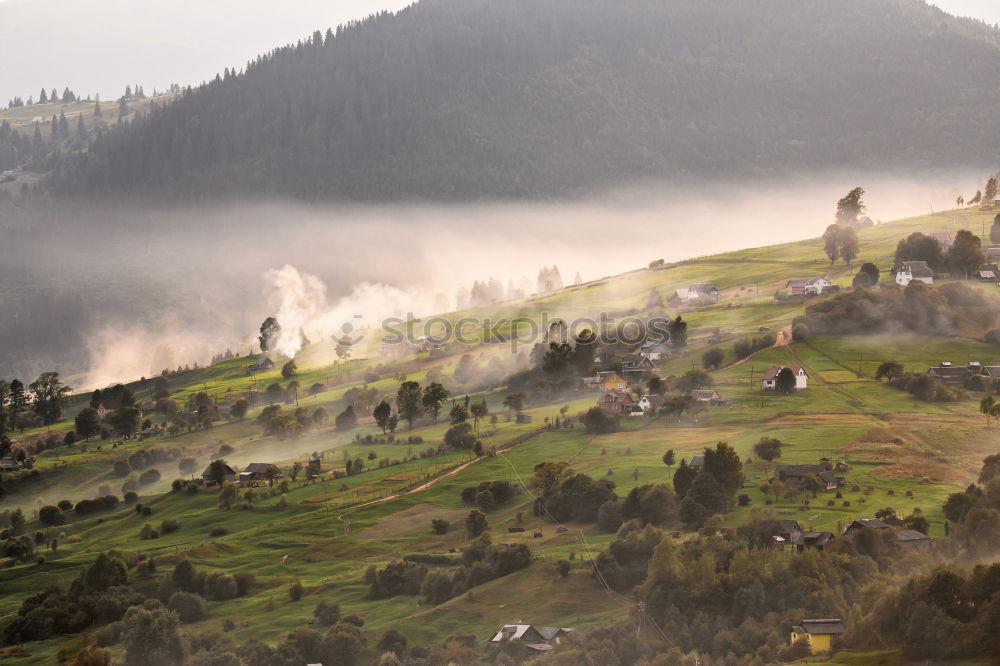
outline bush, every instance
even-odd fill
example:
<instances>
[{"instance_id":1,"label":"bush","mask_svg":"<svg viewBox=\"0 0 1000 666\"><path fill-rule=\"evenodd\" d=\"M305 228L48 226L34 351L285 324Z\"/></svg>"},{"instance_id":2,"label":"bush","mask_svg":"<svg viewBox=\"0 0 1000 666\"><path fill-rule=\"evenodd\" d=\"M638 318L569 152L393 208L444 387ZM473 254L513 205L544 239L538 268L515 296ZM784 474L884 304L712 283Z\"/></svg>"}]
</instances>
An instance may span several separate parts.
<instances>
[{"instance_id":1,"label":"bush","mask_svg":"<svg viewBox=\"0 0 1000 666\"><path fill-rule=\"evenodd\" d=\"M142 486L150 485L159 481L161 477L160 472L155 468L150 468L145 471L139 476L138 481L139 485Z\"/></svg>"},{"instance_id":2,"label":"bush","mask_svg":"<svg viewBox=\"0 0 1000 666\"><path fill-rule=\"evenodd\" d=\"M249 593L256 581L255 575L248 572L239 572L233 575L237 586L237 596L244 596Z\"/></svg>"},{"instance_id":3,"label":"bush","mask_svg":"<svg viewBox=\"0 0 1000 666\"><path fill-rule=\"evenodd\" d=\"M618 427L618 421L614 416L597 407L591 407L582 419L588 434L604 434L616 432Z\"/></svg>"},{"instance_id":4,"label":"bush","mask_svg":"<svg viewBox=\"0 0 1000 666\"><path fill-rule=\"evenodd\" d=\"M73 503L67 499L63 499L58 502L57 507L62 511L70 511L73 507Z\"/></svg>"},{"instance_id":5,"label":"bush","mask_svg":"<svg viewBox=\"0 0 1000 666\"><path fill-rule=\"evenodd\" d=\"M140 531L139 534L140 538L145 540L150 539L155 539L159 537L159 532L152 527L149 523L146 523Z\"/></svg>"},{"instance_id":6,"label":"bush","mask_svg":"<svg viewBox=\"0 0 1000 666\"><path fill-rule=\"evenodd\" d=\"M751 497L747 494L740 494L737 499L738 499L738 505L742 507L750 505L751 501Z\"/></svg>"},{"instance_id":7,"label":"bush","mask_svg":"<svg viewBox=\"0 0 1000 666\"><path fill-rule=\"evenodd\" d=\"M624 520L623 507L623 501L614 499L605 502L599 507L597 519L598 527L603 533L616 533Z\"/></svg>"},{"instance_id":8,"label":"bush","mask_svg":"<svg viewBox=\"0 0 1000 666\"><path fill-rule=\"evenodd\" d=\"M432 519L432 528L435 534L441 535L445 534L449 531L450 527L449 521L441 519Z\"/></svg>"},{"instance_id":9,"label":"bush","mask_svg":"<svg viewBox=\"0 0 1000 666\"><path fill-rule=\"evenodd\" d=\"M168 609L176 613L182 623L191 623L196 622L204 618L206 614L206 608L204 599L198 594L179 591L173 593L170 597L167 605Z\"/></svg>"},{"instance_id":10,"label":"bush","mask_svg":"<svg viewBox=\"0 0 1000 666\"><path fill-rule=\"evenodd\" d=\"M164 534L170 534L180 529L180 523L176 520L170 519L166 519L161 522L160 531Z\"/></svg>"},{"instance_id":11,"label":"bush","mask_svg":"<svg viewBox=\"0 0 1000 666\"><path fill-rule=\"evenodd\" d=\"M332 626L340 620L341 614L339 604L334 602L330 602L323 600L315 607L313 615L321 626Z\"/></svg>"},{"instance_id":12,"label":"bush","mask_svg":"<svg viewBox=\"0 0 1000 666\"><path fill-rule=\"evenodd\" d=\"M557 564L557 570L561 578L566 578L571 570L571 563L567 560L560 560Z\"/></svg>"},{"instance_id":13,"label":"bush","mask_svg":"<svg viewBox=\"0 0 1000 666\"><path fill-rule=\"evenodd\" d=\"M289 590L289 595L290 599L294 602L300 601L304 594L304 588L300 582L295 582L290 585Z\"/></svg>"},{"instance_id":14,"label":"bush","mask_svg":"<svg viewBox=\"0 0 1000 666\"><path fill-rule=\"evenodd\" d=\"M125 503L129 504L133 504L137 502L139 497L137 493L133 491L129 491L124 493L124 499Z\"/></svg>"},{"instance_id":15,"label":"bush","mask_svg":"<svg viewBox=\"0 0 1000 666\"><path fill-rule=\"evenodd\" d=\"M238 592L238 586L234 577L226 572L222 571L216 571L209 574L205 579L205 593L211 600L220 601L230 599L236 597Z\"/></svg>"}]
</instances>

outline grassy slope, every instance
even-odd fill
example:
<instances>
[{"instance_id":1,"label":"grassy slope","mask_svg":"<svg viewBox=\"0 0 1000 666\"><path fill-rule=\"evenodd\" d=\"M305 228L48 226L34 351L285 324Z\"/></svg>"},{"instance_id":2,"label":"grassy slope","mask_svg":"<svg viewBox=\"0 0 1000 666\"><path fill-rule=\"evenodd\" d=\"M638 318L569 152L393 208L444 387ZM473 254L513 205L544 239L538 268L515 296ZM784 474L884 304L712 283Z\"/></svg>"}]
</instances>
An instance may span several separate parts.
<instances>
[{"instance_id":1,"label":"grassy slope","mask_svg":"<svg viewBox=\"0 0 1000 666\"><path fill-rule=\"evenodd\" d=\"M329 597L365 617L371 639L393 625L419 643L436 643L453 634L483 635L501 623L516 620L583 627L620 616L626 609L610 600L590 579L584 563L611 539L588 526L561 534L531 515L528 493L489 516L494 534L505 540L528 540L539 560L528 569L432 609L408 597L376 602L367 600L360 579L364 569L409 552L446 552L463 544L462 529L437 537L428 530L431 517L458 519L466 512L457 495L462 488L484 480L529 478L533 465L544 460L569 460L576 469L616 480L622 495L632 486L635 469L641 482L668 481L671 473L659 460L667 447L686 458L719 440L729 441L746 457L761 435L774 435L791 444L781 462L813 462L824 454L853 464L844 498L853 506L825 506L833 493L820 494L808 512L797 511L799 500L779 501L774 511L826 530L887 505L907 512L918 506L931 518L934 535L942 532L940 506L945 494L971 481L979 459L996 450L995 433L986 430L972 401L946 404L917 403L871 378L878 363L891 357L916 370L946 359L1000 363L998 350L969 339L817 339L804 344L766 350L745 363L714 372L717 387L734 405L705 412L695 421L632 419L616 434L590 438L581 428L538 434L498 457L477 462L421 493L405 493L406 488L467 460L461 452L372 471L343 480L293 485L282 509L277 495L259 500L253 510L220 511L211 491L142 497L155 513L146 519L127 509L57 527L61 546L46 564L0 570L0 623L11 615L22 599L56 577L68 580L97 552L112 547L155 554L164 568L184 555L203 567L253 571L260 584L250 597L210 605L210 618L189 630L214 630L223 617L237 619L236 640L256 637L273 642L309 619L316 600ZM639 271L497 308L493 315L550 313L568 317L607 311L643 313L651 288L665 295L694 281L713 281L724 291L721 305L685 312L693 336L689 356L662 364L663 374L679 374L697 363L711 329L723 329L728 363L733 339L764 326L781 327L802 311L802 304L774 303L771 297L791 277L827 274L838 284L849 285L854 269L828 265L816 240L724 254L675 264L658 271ZM447 426L422 423L411 433L425 439L424 445L358 445L348 436L328 429L289 443L263 437L249 420L176 437L125 444L126 449L154 446L183 447L187 455L207 456L225 442L237 450L230 458L241 464L263 456L288 462L311 450L324 451L328 465L339 465L343 448L356 455L400 458L439 442ZM91 493L101 483L119 484L106 473L121 451L97 450L93 441L88 452L48 452L39 459L44 485L8 498L5 505L51 502L73 489ZM911 231L975 229L993 214L968 210L881 225L861 232L861 258L888 269L896 242ZM299 357L301 386L324 381L331 389L301 402L339 413L346 389L361 384L362 369L380 361L354 359L339 373L324 363L313 348ZM190 391L206 390L215 395L247 389L243 358L173 379L170 391L180 403ZM804 363L812 377L809 390L787 398L762 393L751 380L770 364ZM591 395L572 402L534 408L535 424L521 426L501 419L488 443L500 446L536 429L564 405L577 414L594 402ZM182 529L155 541L139 541L139 528L168 518L180 520ZM758 486L771 475L769 465L754 463L746 469L752 505L764 504ZM431 363L413 358L391 361L413 379L421 379ZM299 604L288 601L287 585L298 578L311 590ZM577 565L568 579L558 580L552 563L572 555ZM29 646L33 660L52 655L59 641ZM370 385L391 396L399 384L393 378ZM458 354L434 363L446 374L453 373ZM232 530L229 536L213 539L207 533L220 523ZM175 471L163 465L164 481L145 492L164 490ZM492 411L499 412L503 391L487 396ZM525 534L506 534L521 513ZM726 524L739 524L748 508L726 517ZM259 379L264 386L281 377L276 370ZM350 505L389 496L394 498L354 509ZM849 490L852 485L875 488L871 496ZM498 353L494 346L473 351ZM529 538L536 528L543 538Z\"/></svg>"}]
</instances>

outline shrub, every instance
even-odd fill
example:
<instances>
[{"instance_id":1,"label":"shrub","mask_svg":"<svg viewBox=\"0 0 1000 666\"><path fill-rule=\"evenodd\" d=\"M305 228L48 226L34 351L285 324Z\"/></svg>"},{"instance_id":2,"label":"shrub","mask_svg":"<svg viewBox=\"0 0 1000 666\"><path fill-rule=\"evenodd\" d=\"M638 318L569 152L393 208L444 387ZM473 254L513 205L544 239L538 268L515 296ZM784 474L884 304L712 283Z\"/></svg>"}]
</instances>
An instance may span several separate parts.
<instances>
[{"instance_id":1,"label":"shrub","mask_svg":"<svg viewBox=\"0 0 1000 666\"><path fill-rule=\"evenodd\" d=\"M237 596L244 596L249 593L256 581L255 575L248 572L239 572L233 575L237 586Z\"/></svg>"},{"instance_id":2,"label":"shrub","mask_svg":"<svg viewBox=\"0 0 1000 666\"><path fill-rule=\"evenodd\" d=\"M300 582L295 582L290 585L289 590L289 595L290 599L294 602L300 601L304 594L304 588Z\"/></svg>"},{"instance_id":3,"label":"shrub","mask_svg":"<svg viewBox=\"0 0 1000 666\"><path fill-rule=\"evenodd\" d=\"M738 505L742 507L742 506L746 506L750 505L751 501L751 497L747 494L740 494L738 497Z\"/></svg>"},{"instance_id":4,"label":"shrub","mask_svg":"<svg viewBox=\"0 0 1000 666\"><path fill-rule=\"evenodd\" d=\"M571 570L571 563L567 560L560 560L557 564L557 570L561 578L566 578Z\"/></svg>"},{"instance_id":5,"label":"shrub","mask_svg":"<svg viewBox=\"0 0 1000 666\"><path fill-rule=\"evenodd\" d=\"M57 507L62 511L70 511L73 507L73 503L67 499L63 499L58 502Z\"/></svg>"},{"instance_id":6,"label":"shrub","mask_svg":"<svg viewBox=\"0 0 1000 666\"><path fill-rule=\"evenodd\" d=\"M205 577L205 593L210 599L218 601L230 599L237 596L238 590L237 582L233 576L223 571L214 571Z\"/></svg>"},{"instance_id":7,"label":"shrub","mask_svg":"<svg viewBox=\"0 0 1000 666\"><path fill-rule=\"evenodd\" d=\"M129 491L124 493L124 501L128 504L132 504L137 502L139 497L137 493L133 491Z\"/></svg>"},{"instance_id":8,"label":"shrub","mask_svg":"<svg viewBox=\"0 0 1000 666\"><path fill-rule=\"evenodd\" d=\"M324 601L319 602L315 608L313 614L317 621L322 626L331 626L335 624L340 620L341 614L339 603Z\"/></svg>"},{"instance_id":9,"label":"shrub","mask_svg":"<svg viewBox=\"0 0 1000 666\"><path fill-rule=\"evenodd\" d=\"M180 523L176 520L170 519L166 519L161 522L160 531L164 534L170 534L180 529Z\"/></svg>"},{"instance_id":10,"label":"shrub","mask_svg":"<svg viewBox=\"0 0 1000 666\"><path fill-rule=\"evenodd\" d=\"M616 533L624 520L623 503L621 500L612 499L605 502L599 507L597 519L598 526L601 531L605 533Z\"/></svg>"},{"instance_id":11,"label":"shrub","mask_svg":"<svg viewBox=\"0 0 1000 666\"><path fill-rule=\"evenodd\" d=\"M139 534L140 538L145 540L148 539L155 539L159 537L158 531L153 528L149 523L146 523L140 531Z\"/></svg>"},{"instance_id":12,"label":"shrub","mask_svg":"<svg viewBox=\"0 0 1000 666\"><path fill-rule=\"evenodd\" d=\"M445 534L449 531L450 527L449 521L441 519L432 519L432 528L435 534L441 535Z\"/></svg>"},{"instance_id":13,"label":"shrub","mask_svg":"<svg viewBox=\"0 0 1000 666\"><path fill-rule=\"evenodd\" d=\"M170 597L167 605L168 609L176 613L182 623L192 623L200 620L204 618L206 613L205 601L200 595L181 591L173 593Z\"/></svg>"},{"instance_id":14,"label":"shrub","mask_svg":"<svg viewBox=\"0 0 1000 666\"><path fill-rule=\"evenodd\" d=\"M159 481L161 477L160 472L155 468L150 468L143 472L139 477L138 482L140 486L150 485Z\"/></svg>"}]
</instances>

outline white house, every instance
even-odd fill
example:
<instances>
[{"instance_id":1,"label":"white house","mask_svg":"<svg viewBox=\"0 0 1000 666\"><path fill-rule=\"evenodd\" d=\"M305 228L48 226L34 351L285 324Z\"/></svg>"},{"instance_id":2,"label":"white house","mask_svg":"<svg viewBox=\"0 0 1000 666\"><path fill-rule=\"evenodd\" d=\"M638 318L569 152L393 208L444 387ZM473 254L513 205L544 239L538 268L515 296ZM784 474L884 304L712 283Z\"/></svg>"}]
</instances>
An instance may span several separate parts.
<instances>
[{"instance_id":1,"label":"white house","mask_svg":"<svg viewBox=\"0 0 1000 666\"><path fill-rule=\"evenodd\" d=\"M670 345L665 342L648 342L643 344L639 351L640 355L652 361L658 361L671 355L671 350Z\"/></svg>"},{"instance_id":2,"label":"white house","mask_svg":"<svg viewBox=\"0 0 1000 666\"><path fill-rule=\"evenodd\" d=\"M776 381L778 373L786 367L792 371L796 379L795 390L807 389L807 382L808 378L807 374L802 366L773 366L768 368L764 376L762 383L763 388L767 390L776 390Z\"/></svg>"},{"instance_id":3,"label":"white house","mask_svg":"<svg viewBox=\"0 0 1000 666\"><path fill-rule=\"evenodd\" d=\"M925 261L909 261L902 262L896 273L896 283L902 286L907 286L914 280L922 282L929 285L933 284L934 276L934 272Z\"/></svg>"},{"instance_id":4,"label":"white house","mask_svg":"<svg viewBox=\"0 0 1000 666\"><path fill-rule=\"evenodd\" d=\"M713 299L718 303L719 297L719 291L712 283L696 283L689 286L687 293L687 300L709 299Z\"/></svg>"},{"instance_id":5,"label":"white house","mask_svg":"<svg viewBox=\"0 0 1000 666\"><path fill-rule=\"evenodd\" d=\"M664 404L665 400L662 396L654 394L646 394L637 402L638 406L645 412L647 412L661 408Z\"/></svg>"},{"instance_id":6,"label":"white house","mask_svg":"<svg viewBox=\"0 0 1000 666\"><path fill-rule=\"evenodd\" d=\"M806 295L817 295L821 294L832 286L832 283L824 277L815 277L811 278L795 278L788 281L786 285L788 296Z\"/></svg>"}]
</instances>

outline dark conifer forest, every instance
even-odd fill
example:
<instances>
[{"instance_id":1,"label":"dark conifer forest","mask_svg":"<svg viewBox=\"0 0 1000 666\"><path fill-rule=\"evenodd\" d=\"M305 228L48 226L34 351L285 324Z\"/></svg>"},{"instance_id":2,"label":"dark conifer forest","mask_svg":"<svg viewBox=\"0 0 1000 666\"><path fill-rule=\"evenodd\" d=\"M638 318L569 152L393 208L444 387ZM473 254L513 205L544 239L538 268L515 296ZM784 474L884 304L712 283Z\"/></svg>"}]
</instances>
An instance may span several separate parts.
<instances>
[{"instance_id":1,"label":"dark conifer forest","mask_svg":"<svg viewBox=\"0 0 1000 666\"><path fill-rule=\"evenodd\" d=\"M985 164L994 152L991 140L1000 104L995 72L1000 71L1000 32L981 23L953 18L916 0L694 0L605 2L601 0L424 0L397 14L384 14L278 49L92 138L89 149L63 150L47 161L49 189L61 197L211 198L241 196L363 200L530 198L577 194L638 179L737 176L767 177L820 168L880 169ZM30 137L12 138L0 139L30 153Z\"/></svg>"}]
</instances>

